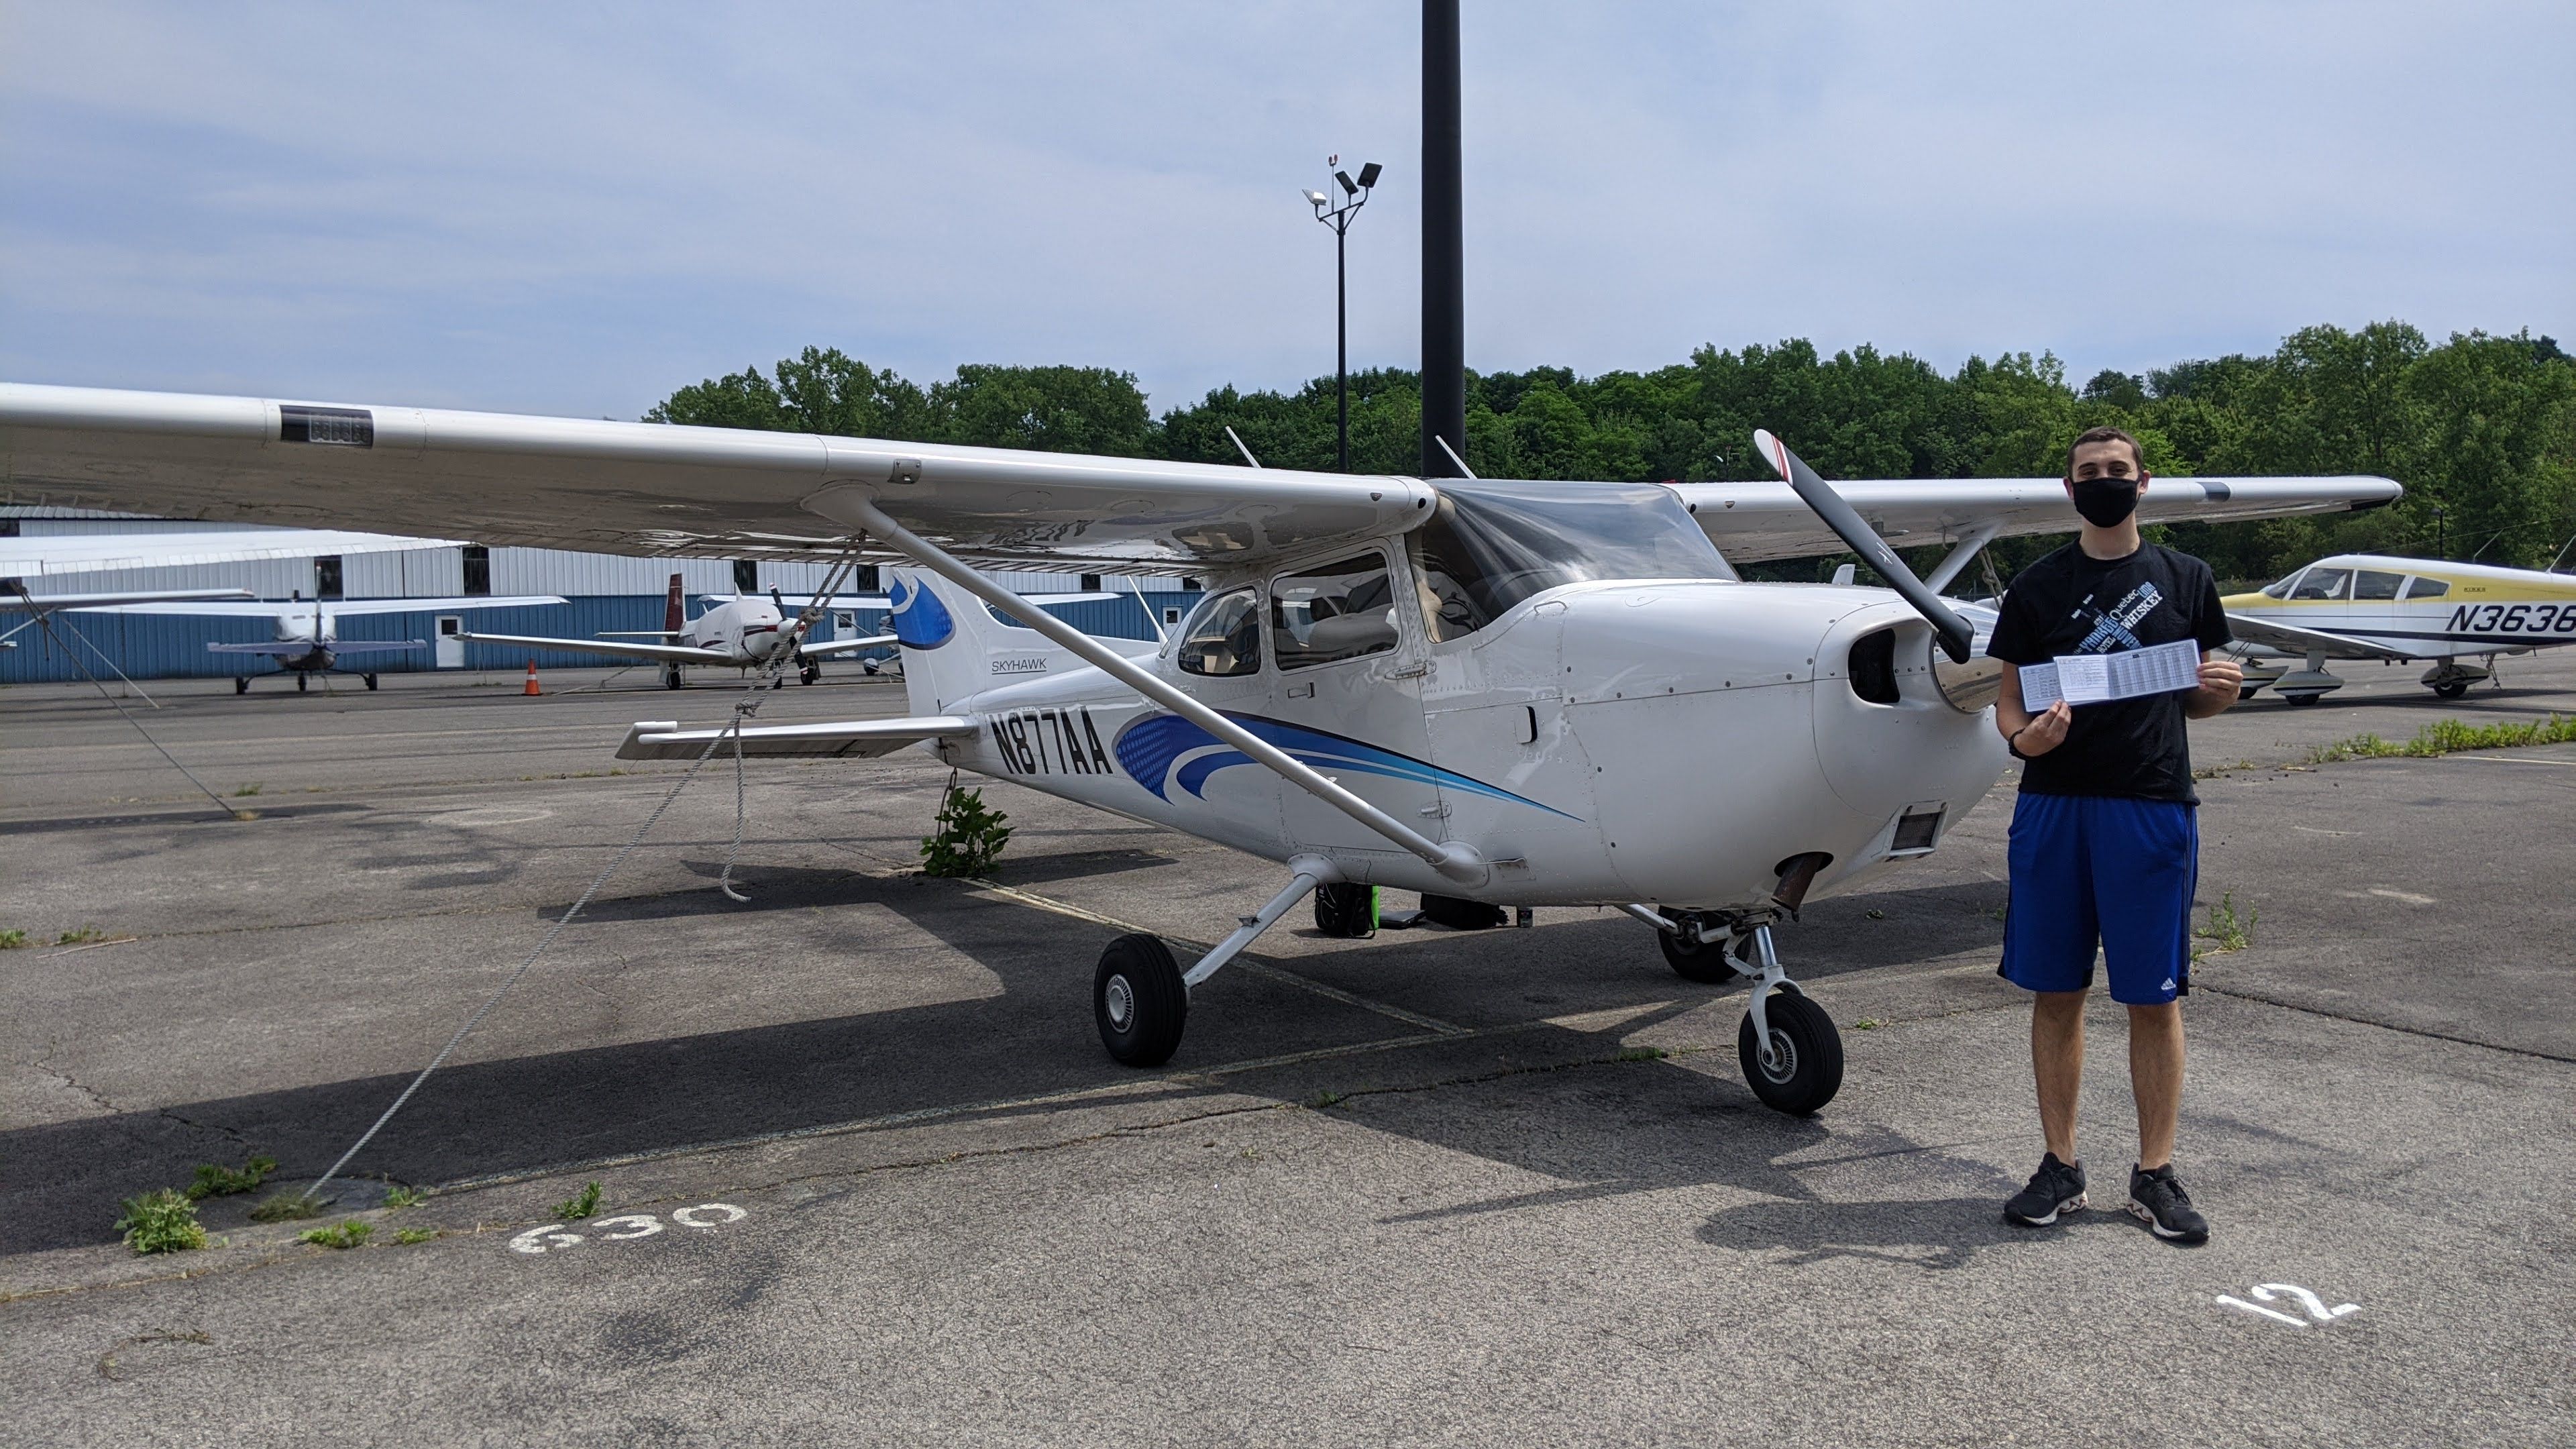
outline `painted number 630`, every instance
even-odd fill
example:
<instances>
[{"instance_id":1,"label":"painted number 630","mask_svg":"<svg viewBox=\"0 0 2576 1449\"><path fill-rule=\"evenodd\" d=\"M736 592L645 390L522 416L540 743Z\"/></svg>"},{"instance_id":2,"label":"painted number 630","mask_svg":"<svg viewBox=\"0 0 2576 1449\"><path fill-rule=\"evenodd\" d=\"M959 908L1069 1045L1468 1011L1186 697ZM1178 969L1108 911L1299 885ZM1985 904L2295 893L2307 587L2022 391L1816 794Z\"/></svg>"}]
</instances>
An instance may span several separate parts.
<instances>
[{"instance_id":1,"label":"painted number 630","mask_svg":"<svg viewBox=\"0 0 2576 1449\"><path fill-rule=\"evenodd\" d=\"M575 1247L587 1240L583 1234L570 1231L566 1224L550 1223L524 1231L510 1240L509 1247L513 1251L534 1256ZM600 1218L586 1224L593 1234L606 1241L635 1240L665 1232L665 1224L652 1213L639 1213ZM726 1203L708 1203L671 1211L671 1222L689 1230L708 1231L747 1217L747 1210Z\"/></svg>"}]
</instances>

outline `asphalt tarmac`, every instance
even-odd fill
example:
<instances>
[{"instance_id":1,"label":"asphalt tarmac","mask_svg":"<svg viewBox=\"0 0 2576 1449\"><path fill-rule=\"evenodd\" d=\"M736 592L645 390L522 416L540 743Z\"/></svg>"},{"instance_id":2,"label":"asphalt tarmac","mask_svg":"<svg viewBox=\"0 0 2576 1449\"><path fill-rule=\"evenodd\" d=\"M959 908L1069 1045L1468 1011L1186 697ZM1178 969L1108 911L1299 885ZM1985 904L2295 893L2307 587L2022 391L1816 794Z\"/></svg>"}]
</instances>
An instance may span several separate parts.
<instances>
[{"instance_id":1,"label":"asphalt tarmac","mask_svg":"<svg viewBox=\"0 0 2576 1449\"><path fill-rule=\"evenodd\" d=\"M2262 698L2193 730L2204 795L2202 906L2233 908L2249 939L2198 963L2179 1168L2215 1225L2207 1247L2169 1247L2119 1211L2131 1146L2119 1016L2096 1014L2084 1134L2095 1208L2050 1231L2009 1229L1998 1210L2038 1157L2020 994L1994 976L2010 781L1887 890L1816 902L1779 937L1785 961L1841 1025L1850 1063L1841 1097L1808 1121L1761 1108L1735 1064L1741 992L1681 982L1633 921L1545 909L1533 929L1322 940L1293 918L1197 992L1180 1055L1155 1073L1110 1063L1089 1021L1092 963L1122 929L1206 943L1275 889L1276 866L997 784L1018 833L992 883L928 880L912 870L946 773L922 760L754 764L738 906L715 891L735 822L730 771L703 774L592 906L356 1164L330 1217L375 1227L363 1248L312 1248L227 1196L202 1205L218 1247L137 1258L109 1230L121 1197L264 1152L307 1181L363 1130L641 823L681 768L610 757L629 720L719 721L733 693L583 671L523 699L517 677L387 676L381 693L161 681L125 706L248 822L196 794L94 692L40 685L0 693L0 923L36 944L0 954L0 1388L12 1444L257 1443L2047 1443L2565 1443L2576 1416L2566 1305L2575 1300L2576 974L2568 961L2576 747L2304 766L2315 747L2355 734L2576 712L2576 661L2542 658L2453 703L2373 666L2313 709ZM835 677L767 698L762 722L902 714L901 686ZM577 1223L550 1210L595 1180L599 1212ZM430 1189L418 1206L379 1208L388 1182Z\"/></svg>"}]
</instances>

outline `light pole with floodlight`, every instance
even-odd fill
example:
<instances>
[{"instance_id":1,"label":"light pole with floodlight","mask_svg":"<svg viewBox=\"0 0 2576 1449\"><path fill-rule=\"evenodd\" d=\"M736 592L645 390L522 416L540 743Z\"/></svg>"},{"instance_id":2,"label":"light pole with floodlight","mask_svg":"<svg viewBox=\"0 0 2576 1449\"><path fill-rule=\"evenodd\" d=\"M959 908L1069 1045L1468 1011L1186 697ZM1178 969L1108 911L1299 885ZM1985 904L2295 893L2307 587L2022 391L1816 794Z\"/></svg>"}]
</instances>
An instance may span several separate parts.
<instances>
[{"instance_id":1,"label":"light pole with floodlight","mask_svg":"<svg viewBox=\"0 0 2576 1449\"><path fill-rule=\"evenodd\" d=\"M1367 200L1383 168L1376 162L1364 164L1356 180L1338 167L1338 155L1327 158L1333 181L1343 195L1339 205L1323 190L1303 193L1315 209L1316 219L1330 226L1336 234L1337 368L1336 372L1338 463L1339 471L1350 472L1347 391L1346 243L1347 229Z\"/></svg>"}]
</instances>

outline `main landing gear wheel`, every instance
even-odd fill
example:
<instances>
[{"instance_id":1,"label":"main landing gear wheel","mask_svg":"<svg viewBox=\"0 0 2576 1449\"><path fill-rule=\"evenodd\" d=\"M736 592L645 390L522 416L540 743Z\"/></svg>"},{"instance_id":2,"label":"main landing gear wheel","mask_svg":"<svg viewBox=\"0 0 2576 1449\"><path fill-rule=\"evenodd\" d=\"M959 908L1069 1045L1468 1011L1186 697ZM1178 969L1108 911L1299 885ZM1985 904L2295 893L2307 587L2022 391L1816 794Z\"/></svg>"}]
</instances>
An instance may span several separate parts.
<instances>
[{"instance_id":1,"label":"main landing gear wheel","mask_svg":"<svg viewBox=\"0 0 2576 1449\"><path fill-rule=\"evenodd\" d=\"M1358 883L1330 883L1318 886L1313 895L1315 927L1326 936L1350 939L1370 937L1376 929L1375 887Z\"/></svg>"},{"instance_id":2,"label":"main landing gear wheel","mask_svg":"<svg viewBox=\"0 0 2576 1449\"><path fill-rule=\"evenodd\" d=\"M310 675L299 672L296 678L297 692L309 692Z\"/></svg>"},{"instance_id":3,"label":"main landing gear wheel","mask_svg":"<svg viewBox=\"0 0 2576 1449\"><path fill-rule=\"evenodd\" d=\"M1095 1019L1104 1045L1115 1060L1133 1067L1159 1067L1171 1057L1182 1037L1189 1004L1188 989L1168 947L1152 934L1136 933L1118 937L1104 949L1094 976Z\"/></svg>"},{"instance_id":4,"label":"main landing gear wheel","mask_svg":"<svg viewBox=\"0 0 2576 1449\"><path fill-rule=\"evenodd\" d=\"M376 691L379 687L379 676L375 673L371 672L362 675L365 688L370 691Z\"/></svg>"},{"instance_id":5,"label":"main landing gear wheel","mask_svg":"<svg viewBox=\"0 0 2576 1449\"><path fill-rule=\"evenodd\" d=\"M246 695L249 687L249 681L247 677L237 677L235 683L237 695Z\"/></svg>"},{"instance_id":6,"label":"main landing gear wheel","mask_svg":"<svg viewBox=\"0 0 2576 1449\"><path fill-rule=\"evenodd\" d=\"M2432 690L2440 698L2449 700L2463 698L2470 688L2469 681L2447 681L2433 685Z\"/></svg>"},{"instance_id":7,"label":"main landing gear wheel","mask_svg":"<svg viewBox=\"0 0 2576 1449\"><path fill-rule=\"evenodd\" d=\"M1421 896L1422 917L1432 923L1453 930L1480 930L1500 927L1506 924L1507 916L1502 907L1466 899L1426 893Z\"/></svg>"},{"instance_id":8,"label":"main landing gear wheel","mask_svg":"<svg viewBox=\"0 0 2576 1449\"><path fill-rule=\"evenodd\" d=\"M672 690L677 690L683 687L683 678L679 666L674 665L665 668L663 675L663 681L666 688Z\"/></svg>"},{"instance_id":9,"label":"main landing gear wheel","mask_svg":"<svg viewBox=\"0 0 2576 1449\"><path fill-rule=\"evenodd\" d=\"M799 670L800 685L810 686L818 683L822 672L819 663L805 662Z\"/></svg>"},{"instance_id":10,"label":"main landing gear wheel","mask_svg":"<svg viewBox=\"0 0 2576 1449\"><path fill-rule=\"evenodd\" d=\"M1664 957L1675 972L1685 979L1696 983L1714 985L1730 982L1744 974L1729 956L1729 949L1735 941L1730 933L1720 933L1715 939L1703 942L1684 934L1657 931L1656 936ZM1706 918L1691 912L1667 912L1686 931Z\"/></svg>"},{"instance_id":11,"label":"main landing gear wheel","mask_svg":"<svg viewBox=\"0 0 2576 1449\"><path fill-rule=\"evenodd\" d=\"M1842 1083L1844 1060L1838 1030L1824 1011L1799 993L1776 989L1765 1002L1771 1052L1767 1062L1757 1042L1753 1019L1748 1012L1739 1028L1739 1057L1747 1083L1764 1104L1790 1115L1809 1116L1832 1100Z\"/></svg>"},{"instance_id":12,"label":"main landing gear wheel","mask_svg":"<svg viewBox=\"0 0 2576 1449\"><path fill-rule=\"evenodd\" d=\"M2312 707L2322 698L2322 694L2312 693L2297 693L2283 695L2291 705L2303 707Z\"/></svg>"}]
</instances>

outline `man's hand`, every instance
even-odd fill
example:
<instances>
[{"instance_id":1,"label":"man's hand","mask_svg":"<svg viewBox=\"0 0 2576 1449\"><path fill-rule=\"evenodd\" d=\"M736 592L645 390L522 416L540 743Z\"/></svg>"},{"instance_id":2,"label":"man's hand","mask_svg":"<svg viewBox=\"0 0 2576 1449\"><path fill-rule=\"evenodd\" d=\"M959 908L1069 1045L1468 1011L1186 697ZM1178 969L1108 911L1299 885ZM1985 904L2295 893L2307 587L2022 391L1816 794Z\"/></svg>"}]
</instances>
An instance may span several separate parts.
<instances>
[{"instance_id":1,"label":"man's hand","mask_svg":"<svg viewBox=\"0 0 2576 1449\"><path fill-rule=\"evenodd\" d=\"M2053 702L2045 711L2030 717L2029 723L2010 740L2011 747L2025 758L2046 754L2064 742L2071 725L2071 708L2064 699Z\"/></svg>"},{"instance_id":2,"label":"man's hand","mask_svg":"<svg viewBox=\"0 0 2576 1449\"><path fill-rule=\"evenodd\" d=\"M2244 670L2239 662L2231 659L2205 657L2199 666L2199 685L2183 703L2187 718L2200 719L2216 716L2240 700Z\"/></svg>"}]
</instances>

